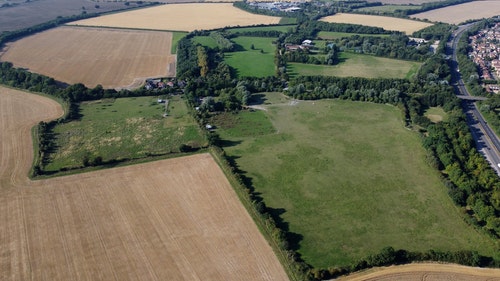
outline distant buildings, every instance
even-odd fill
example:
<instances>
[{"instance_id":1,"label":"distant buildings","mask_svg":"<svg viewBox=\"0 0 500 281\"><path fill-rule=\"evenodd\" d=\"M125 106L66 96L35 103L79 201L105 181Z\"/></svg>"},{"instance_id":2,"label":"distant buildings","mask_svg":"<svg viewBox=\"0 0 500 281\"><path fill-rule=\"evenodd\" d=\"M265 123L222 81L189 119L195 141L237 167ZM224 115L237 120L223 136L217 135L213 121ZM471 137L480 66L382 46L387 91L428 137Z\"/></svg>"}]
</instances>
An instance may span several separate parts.
<instances>
[{"instance_id":1,"label":"distant buildings","mask_svg":"<svg viewBox=\"0 0 500 281\"><path fill-rule=\"evenodd\" d=\"M469 57L478 65L481 79L488 80L498 80L500 77L500 23L498 23L494 26L488 29L480 30L476 35L468 37L471 42L472 51L469 53ZM486 88L488 91L498 93L499 88L498 85L489 85Z\"/></svg>"}]
</instances>

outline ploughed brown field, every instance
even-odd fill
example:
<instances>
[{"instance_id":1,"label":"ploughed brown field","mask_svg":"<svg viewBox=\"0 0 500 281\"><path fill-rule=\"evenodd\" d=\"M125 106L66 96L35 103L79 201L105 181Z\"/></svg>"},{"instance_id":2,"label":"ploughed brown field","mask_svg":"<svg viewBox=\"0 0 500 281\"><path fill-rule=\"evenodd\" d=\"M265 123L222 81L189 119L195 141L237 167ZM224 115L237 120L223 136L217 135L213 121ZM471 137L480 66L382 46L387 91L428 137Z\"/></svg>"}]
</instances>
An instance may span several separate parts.
<instances>
[{"instance_id":1,"label":"ploughed brown field","mask_svg":"<svg viewBox=\"0 0 500 281\"><path fill-rule=\"evenodd\" d=\"M26 68L33 72L45 75L69 84L82 83L89 87L94 87L99 84L106 88L133 88L139 86L146 78L155 77L175 77L176 61L176 56L171 54L172 32L124 30L68 27L64 26L33 35L8 44L4 53L0 55L0 61L11 61L15 67Z\"/></svg>"},{"instance_id":2,"label":"ploughed brown field","mask_svg":"<svg viewBox=\"0 0 500 281\"><path fill-rule=\"evenodd\" d=\"M398 280L413 281L446 281L450 280L461 281L496 281L500 280L500 269L478 268L468 267L459 265L451 264L423 263L416 263L405 265L395 266L376 268L353 274L345 277L339 278L339 280L360 281L394 281Z\"/></svg>"},{"instance_id":3,"label":"ploughed brown field","mask_svg":"<svg viewBox=\"0 0 500 281\"><path fill-rule=\"evenodd\" d=\"M415 14L410 17L421 19L427 19L431 21L442 22L453 24L458 24L464 22L468 20L477 19L488 18L500 15L500 0L488 0L486 1L475 1L462 4L458 5L449 6L444 8L436 9L421 13Z\"/></svg>"},{"instance_id":4,"label":"ploughed brown field","mask_svg":"<svg viewBox=\"0 0 500 281\"><path fill-rule=\"evenodd\" d=\"M48 98L0 87L0 191L0 280L230 280L288 280L278 260L235 194L223 173L209 154L200 154L191 156L44 180L32 181L26 177L33 157L30 128L41 120L53 119L62 114L60 105Z\"/></svg>"}]
</instances>

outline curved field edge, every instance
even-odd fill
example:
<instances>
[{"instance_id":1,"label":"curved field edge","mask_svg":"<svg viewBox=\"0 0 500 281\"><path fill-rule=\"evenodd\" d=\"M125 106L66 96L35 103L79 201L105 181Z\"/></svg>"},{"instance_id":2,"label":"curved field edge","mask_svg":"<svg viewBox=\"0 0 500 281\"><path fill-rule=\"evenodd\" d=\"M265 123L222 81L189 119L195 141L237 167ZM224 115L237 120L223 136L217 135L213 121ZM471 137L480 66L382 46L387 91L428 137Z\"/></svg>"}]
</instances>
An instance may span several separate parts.
<instances>
[{"instance_id":1,"label":"curved field edge","mask_svg":"<svg viewBox=\"0 0 500 281\"><path fill-rule=\"evenodd\" d=\"M432 278L432 280L450 280L450 278L458 280L500 280L500 269L493 269L469 267L453 264L427 263L416 263L412 264L384 267L379 267L351 274L337 279L338 280L354 281L371 280L375 281L380 280L400 280L404 279L409 280L425 280L428 278Z\"/></svg>"},{"instance_id":2,"label":"curved field edge","mask_svg":"<svg viewBox=\"0 0 500 281\"><path fill-rule=\"evenodd\" d=\"M29 181L25 175L31 160L30 127L42 119L46 120L62 115L61 106L51 100L0 87L0 125L2 130L1 141L0 197L3 245L5 259L0 262L0 276L8 276L15 280L24 280L48 278L52 280L94 280L98 276L104 280L192 280L194 275L201 279L216 280L288 280L271 249L240 202L218 166L209 154L200 154L192 156L39 181Z\"/></svg>"}]
</instances>

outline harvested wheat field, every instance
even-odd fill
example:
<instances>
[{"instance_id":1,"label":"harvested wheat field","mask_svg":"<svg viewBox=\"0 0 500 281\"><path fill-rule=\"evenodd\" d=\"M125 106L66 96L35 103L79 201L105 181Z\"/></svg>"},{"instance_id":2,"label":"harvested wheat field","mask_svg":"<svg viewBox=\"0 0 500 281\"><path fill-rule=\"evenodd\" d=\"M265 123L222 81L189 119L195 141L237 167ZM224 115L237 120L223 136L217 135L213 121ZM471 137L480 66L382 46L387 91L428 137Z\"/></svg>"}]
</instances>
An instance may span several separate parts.
<instances>
[{"instance_id":1,"label":"harvested wheat field","mask_svg":"<svg viewBox=\"0 0 500 281\"><path fill-rule=\"evenodd\" d=\"M234 7L231 3L193 3L191 4L172 4L107 15L73 22L70 24L85 26L98 26L145 29L180 31L207 30L229 26L247 26L263 24L278 24L281 17L276 17L253 14Z\"/></svg>"},{"instance_id":2,"label":"harvested wheat field","mask_svg":"<svg viewBox=\"0 0 500 281\"><path fill-rule=\"evenodd\" d=\"M356 24L368 26L372 26L384 28L386 30L391 30L404 32L409 35L416 31L420 30L433 24L412 20L391 17L370 15L354 14L339 13L332 16L328 16L320 19L322 21L333 23L343 23Z\"/></svg>"},{"instance_id":3,"label":"harvested wheat field","mask_svg":"<svg viewBox=\"0 0 500 281\"><path fill-rule=\"evenodd\" d=\"M271 249L238 199L221 170L209 154L204 154L51 179L30 182L26 175L32 159L32 148L30 128L39 121L54 118L62 114L60 106L53 101L43 97L0 87L0 186L0 280L229 280L287 280L287 276Z\"/></svg>"},{"instance_id":4,"label":"harvested wheat field","mask_svg":"<svg viewBox=\"0 0 500 281\"><path fill-rule=\"evenodd\" d=\"M453 24L458 24L464 22L468 20L476 19L487 18L500 15L500 1L496 0L489 0L487 1L475 1L458 5L448 6L448 7L432 10L425 12L412 15L412 17L420 19L427 19L431 21L438 22L443 22Z\"/></svg>"},{"instance_id":5,"label":"harvested wheat field","mask_svg":"<svg viewBox=\"0 0 500 281\"><path fill-rule=\"evenodd\" d=\"M463 281L487 281L500 280L500 269L479 268L469 267L459 265L451 264L423 263L416 263L414 264L376 268L371 269L340 278L338 280L361 281L394 281L398 280L413 281L446 281L450 280Z\"/></svg>"},{"instance_id":6,"label":"harvested wheat field","mask_svg":"<svg viewBox=\"0 0 500 281\"><path fill-rule=\"evenodd\" d=\"M176 56L171 54L172 32L122 30L68 27L64 26L33 35L8 44L7 48L4 54L0 56L0 61L10 61L17 67L26 68L33 72L39 73L69 84L82 83L89 87L93 87L100 84L105 88L124 88L138 86L137 82L149 77L175 77L175 68Z\"/></svg>"}]
</instances>

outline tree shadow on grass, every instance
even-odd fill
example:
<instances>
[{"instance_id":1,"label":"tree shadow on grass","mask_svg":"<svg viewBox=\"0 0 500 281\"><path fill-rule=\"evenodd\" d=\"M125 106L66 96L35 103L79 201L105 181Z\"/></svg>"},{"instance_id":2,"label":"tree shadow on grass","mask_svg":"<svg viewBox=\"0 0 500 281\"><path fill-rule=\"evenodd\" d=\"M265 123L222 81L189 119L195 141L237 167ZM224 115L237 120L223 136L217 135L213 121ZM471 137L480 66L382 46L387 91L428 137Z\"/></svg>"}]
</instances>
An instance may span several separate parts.
<instances>
[{"instance_id":1,"label":"tree shadow on grass","mask_svg":"<svg viewBox=\"0 0 500 281\"><path fill-rule=\"evenodd\" d=\"M263 94L252 94L250 99L249 101L249 105L260 105L264 104L267 99L265 95Z\"/></svg>"},{"instance_id":2,"label":"tree shadow on grass","mask_svg":"<svg viewBox=\"0 0 500 281\"><path fill-rule=\"evenodd\" d=\"M233 141L229 140L222 139L218 140L218 145L220 145L222 147L231 147L239 145L243 141ZM233 164L232 162L231 164Z\"/></svg>"},{"instance_id":3,"label":"tree shadow on grass","mask_svg":"<svg viewBox=\"0 0 500 281\"><path fill-rule=\"evenodd\" d=\"M290 231L289 227L289 223L283 220L282 215L287 211L283 208L276 208L266 207L266 210L271 216L275 222L277 227L284 231L286 239L288 243L288 249L291 250L296 251L300 249L300 242L304 239L303 235L296 233ZM303 261L297 252L296 256L299 261Z\"/></svg>"},{"instance_id":4,"label":"tree shadow on grass","mask_svg":"<svg viewBox=\"0 0 500 281\"><path fill-rule=\"evenodd\" d=\"M290 232L289 223L284 220L281 216L287 211L283 208L274 208L265 206L263 213L267 213L272 219L277 227L282 230L285 235L285 238L288 244L287 249L295 252L295 256L297 261L302 262L303 261L299 253L296 252L300 247L300 243L303 239L303 235L298 233ZM261 193L256 191L251 177L247 176L247 172L242 170L239 166L236 161L238 159L242 156L232 155L230 156L226 156L227 160L234 169L234 173L239 175L243 183L248 190L250 195L251 200L257 202L261 202L265 205L264 199Z\"/></svg>"}]
</instances>

